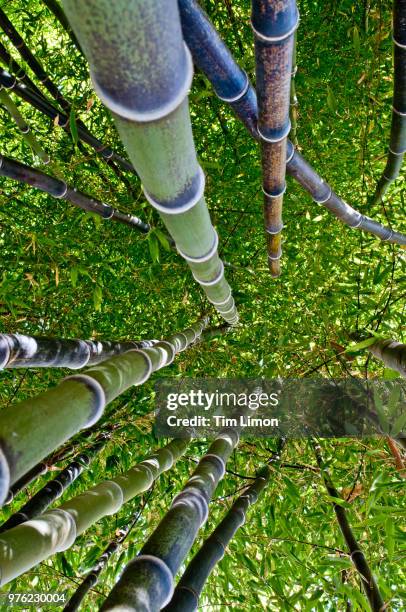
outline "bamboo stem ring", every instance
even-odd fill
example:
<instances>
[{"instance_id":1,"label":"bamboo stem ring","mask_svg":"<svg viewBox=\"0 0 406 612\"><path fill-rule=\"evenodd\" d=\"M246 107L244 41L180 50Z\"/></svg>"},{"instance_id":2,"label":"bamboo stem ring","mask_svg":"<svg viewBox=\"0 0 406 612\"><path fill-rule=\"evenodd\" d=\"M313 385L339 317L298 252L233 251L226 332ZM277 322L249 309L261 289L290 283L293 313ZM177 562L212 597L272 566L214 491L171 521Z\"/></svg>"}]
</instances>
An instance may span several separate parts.
<instances>
[{"instance_id":1,"label":"bamboo stem ring","mask_svg":"<svg viewBox=\"0 0 406 612\"><path fill-rule=\"evenodd\" d=\"M313 201L320 205L325 203L331 198L332 194L332 189L333 188L329 187L329 191L327 196L326 197L322 199L318 199L313 197Z\"/></svg>"},{"instance_id":2,"label":"bamboo stem ring","mask_svg":"<svg viewBox=\"0 0 406 612\"><path fill-rule=\"evenodd\" d=\"M286 181L282 189L277 193L271 193L265 190L265 189L262 185L262 190L265 196L269 197L270 199L274 199L278 198L283 195L286 191L287 188Z\"/></svg>"},{"instance_id":3,"label":"bamboo stem ring","mask_svg":"<svg viewBox=\"0 0 406 612\"><path fill-rule=\"evenodd\" d=\"M10 471L9 464L3 452L0 447L0 507L4 503L7 497L10 485Z\"/></svg>"},{"instance_id":4,"label":"bamboo stem ring","mask_svg":"<svg viewBox=\"0 0 406 612\"><path fill-rule=\"evenodd\" d=\"M207 254L200 257L192 257L186 254L180 249L177 247L178 252L182 257L188 261L196 263L202 263L211 259L215 254L218 248L219 240L218 235L215 229L213 227L214 237L214 241L213 245Z\"/></svg>"},{"instance_id":5,"label":"bamboo stem ring","mask_svg":"<svg viewBox=\"0 0 406 612\"><path fill-rule=\"evenodd\" d=\"M201 167L199 165L198 174L198 184L192 198L185 203L171 207L170 204L162 204L161 202L157 202L147 191L144 186L143 188L144 194L149 203L157 210L162 213L175 215L183 213L194 207L200 200L203 197L205 188L205 175Z\"/></svg>"},{"instance_id":6,"label":"bamboo stem ring","mask_svg":"<svg viewBox=\"0 0 406 612\"><path fill-rule=\"evenodd\" d=\"M406 49L406 44L403 44L399 42L394 38L396 37L392 37L393 43L398 47L404 49Z\"/></svg>"},{"instance_id":7,"label":"bamboo stem ring","mask_svg":"<svg viewBox=\"0 0 406 612\"><path fill-rule=\"evenodd\" d=\"M228 103L232 103L236 102L242 98L247 92L249 88L250 84L248 76L245 71L243 71L246 77L246 82L244 86L244 87L240 93L232 97L224 97L217 94L217 97L221 100Z\"/></svg>"},{"instance_id":8,"label":"bamboo stem ring","mask_svg":"<svg viewBox=\"0 0 406 612\"><path fill-rule=\"evenodd\" d=\"M300 18L298 13L297 21L291 29L285 33L278 36L271 36L265 35L258 31L253 24L252 19L250 21L252 29L256 38L261 41L265 42L274 43L280 42L286 39L291 36L295 32L298 27Z\"/></svg>"},{"instance_id":9,"label":"bamboo stem ring","mask_svg":"<svg viewBox=\"0 0 406 612\"><path fill-rule=\"evenodd\" d=\"M63 382L69 380L75 380L82 383L93 391L95 399L93 410L93 414L89 418L84 427L89 427L95 424L99 419L103 413L104 409L106 405L106 395L104 390L101 384L97 380L90 376L86 374L79 374L75 375L69 376L63 379Z\"/></svg>"},{"instance_id":10,"label":"bamboo stem ring","mask_svg":"<svg viewBox=\"0 0 406 612\"><path fill-rule=\"evenodd\" d=\"M268 143L277 143L282 141L286 138L287 138L291 130L291 123L290 119L289 119L285 127L278 137L273 137L265 136L261 131L259 125L257 125L257 130L261 140Z\"/></svg>"},{"instance_id":11,"label":"bamboo stem ring","mask_svg":"<svg viewBox=\"0 0 406 612\"><path fill-rule=\"evenodd\" d=\"M197 278L195 274L193 272L193 276L198 283L203 286L211 286L215 285L220 282L224 275L224 265L222 261L220 261L220 271L218 275L212 280L208 281L204 281Z\"/></svg>"},{"instance_id":12,"label":"bamboo stem ring","mask_svg":"<svg viewBox=\"0 0 406 612\"><path fill-rule=\"evenodd\" d=\"M136 565L140 562L143 563L148 562L157 567L160 572L162 572L167 582L167 587L168 594L165 599L161 604L161 609L165 607L171 600L173 596L174 590L174 582L173 575L170 569L166 563L160 558L153 555L146 554L144 555L139 555L129 563L127 567ZM160 586L162 586L162 581L160 581Z\"/></svg>"}]
</instances>

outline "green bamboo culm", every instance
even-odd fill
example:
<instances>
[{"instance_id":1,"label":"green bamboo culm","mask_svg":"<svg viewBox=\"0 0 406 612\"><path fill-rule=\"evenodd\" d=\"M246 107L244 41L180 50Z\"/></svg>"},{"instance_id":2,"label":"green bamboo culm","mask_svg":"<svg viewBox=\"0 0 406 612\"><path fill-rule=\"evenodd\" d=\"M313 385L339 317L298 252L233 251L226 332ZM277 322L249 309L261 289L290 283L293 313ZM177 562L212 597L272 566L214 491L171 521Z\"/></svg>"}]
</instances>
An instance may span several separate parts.
<instances>
[{"instance_id":1,"label":"green bamboo culm","mask_svg":"<svg viewBox=\"0 0 406 612\"><path fill-rule=\"evenodd\" d=\"M385 168L376 188L373 200L376 203L381 201L385 195L389 187L396 179L399 175L402 165L404 156L406 152L406 0L393 0L393 35L394 57L394 74L393 97L392 116L389 149Z\"/></svg>"},{"instance_id":2,"label":"green bamboo culm","mask_svg":"<svg viewBox=\"0 0 406 612\"><path fill-rule=\"evenodd\" d=\"M332 500L332 505L336 515L337 521L350 553L351 560L360 575L363 589L368 599L370 607L373 612L381 612L386 609L386 605L382 597L375 579L360 546L353 533L347 517L347 513L344 507ZM329 496L336 499L341 499L341 496L335 487L328 471L325 466L321 453L321 448L317 441L312 440L311 443L316 457L317 463L327 491Z\"/></svg>"},{"instance_id":3,"label":"green bamboo culm","mask_svg":"<svg viewBox=\"0 0 406 612\"><path fill-rule=\"evenodd\" d=\"M222 520L202 546L187 567L178 584L171 600L165 608L165 612L191 612L197 609L200 595L208 578L216 565L223 557L230 541L241 526L245 523L247 511L251 505L255 503L269 482L271 472L269 466L265 465L257 472L254 482L238 497ZM271 462L276 463L280 461L280 454L285 442L282 438L278 443L278 449L273 455Z\"/></svg>"},{"instance_id":4,"label":"green bamboo culm","mask_svg":"<svg viewBox=\"0 0 406 612\"><path fill-rule=\"evenodd\" d=\"M90 64L91 75L96 93L113 114L122 141L141 179L147 199L159 212L180 253L186 260L195 278L202 286L209 300L228 323L237 324L238 317L230 287L224 277L224 267L217 252L218 238L212 225L204 196L204 175L197 161L190 120L187 95L191 83L193 72L191 56L183 42L177 0L167 0L164 12L160 0L119 0L113 3L108 0L64 0L63 5L70 23Z\"/></svg>"},{"instance_id":5,"label":"green bamboo culm","mask_svg":"<svg viewBox=\"0 0 406 612\"><path fill-rule=\"evenodd\" d=\"M203 318L182 332L173 335L166 341L157 342L153 347L142 349L134 349L111 358L81 373L66 378L59 384L36 397L28 399L16 405L9 405L0 412L0 503L2 504L6 498L9 487L36 464L80 430L96 423L103 413L105 406L133 385L143 384L153 372L172 363L176 354L185 349L199 337L208 323L208 318Z\"/></svg>"},{"instance_id":6,"label":"green bamboo culm","mask_svg":"<svg viewBox=\"0 0 406 612\"><path fill-rule=\"evenodd\" d=\"M373 345L368 346L368 350L377 358L383 362L386 366L400 373L402 377L406 378L406 345L391 339L379 339Z\"/></svg>"},{"instance_id":7,"label":"green bamboo culm","mask_svg":"<svg viewBox=\"0 0 406 612\"><path fill-rule=\"evenodd\" d=\"M0 536L0 585L6 584L57 552L70 548L78 536L103 517L115 514L127 501L149 489L162 472L169 470L172 466L186 451L189 441L184 439L173 441L140 463L116 478L99 483L87 491L65 502L56 509L48 511L11 529Z\"/></svg>"},{"instance_id":8,"label":"green bamboo culm","mask_svg":"<svg viewBox=\"0 0 406 612\"><path fill-rule=\"evenodd\" d=\"M225 473L225 465L232 451L238 443L238 434L232 430L219 435L209 448L207 454L203 456L194 472L181 492L175 497L169 510L141 550L139 555L127 565L120 579L101 608L103 612L117 610L155 612L162 609L172 599L174 577L189 551L200 528L208 518L208 504L218 483Z\"/></svg>"}]
</instances>

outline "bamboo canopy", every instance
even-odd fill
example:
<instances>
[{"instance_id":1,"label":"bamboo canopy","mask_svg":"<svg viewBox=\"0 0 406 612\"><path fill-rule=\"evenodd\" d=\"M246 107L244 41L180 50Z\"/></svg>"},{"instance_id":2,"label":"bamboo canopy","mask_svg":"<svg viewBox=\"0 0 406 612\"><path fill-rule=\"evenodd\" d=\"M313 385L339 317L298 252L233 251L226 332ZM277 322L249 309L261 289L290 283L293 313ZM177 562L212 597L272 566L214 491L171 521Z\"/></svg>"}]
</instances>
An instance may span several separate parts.
<instances>
[{"instance_id":1,"label":"bamboo canopy","mask_svg":"<svg viewBox=\"0 0 406 612\"><path fill-rule=\"evenodd\" d=\"M213 85L217 94L220 82L227 83L231 86L241 73L241 69L235 61L213 26L197 4L196 0L179 0L183 29L184 38L193 55L193 60ZM288 139L286 154L286 171L291 176L308 192L316 203L326 208L341 222L353 229L359 229L370 233L387 242L402 245L406 245L406 235L387 227L363 214L342 200L296 149ZM251 84L247 81L247 90L237 99L238 105L234 102L229 102L235 113L241 120L251 135L260 140L259 134L254 127L257 123L258 112L256 96ZM228 61L223 61L226 56Z\"/></svg>"},{"instance_id":2,"label":"bamboo canopy","mask_svg":"<svg viewBox=\"0 0 406 612\"><path fill-rule=\"evenodd\" d=\"M217 253L218 237L212 225L204 196L204 174L197 161L190 121L187 94L192 80L193 70L190 55L183 42L178 9L176 0L168 0L164 13L160 1L122 0L112 3L108 0L65 0L64 9L89 63L94 87L100 99L113 114L122 141L141 179L146 197L152 206L158 210L181 255L187 262L196 281L201 285L209 300L228 323L237 324L238 317L230 287L224 277L224 266ZM127 20L121 19L124 11ZM136 36L133 24L137 24Z\"/></svg>"},{"instance_id":3,"label":"bamboo canopy","mask_svg":"<svg viewBox=\"0 0 406 612\"><path fill-rule=\"evenodd\" d=\"M399 372L406 379L406 345L391 339L381 339L383 340L378 340L372 345L368 346L368 350L377 358L381 360L387 367Z\"/></svg>"},{"instance_id":4,"label":"bamboo canopy","mask_svg":"<svg viewBox=\"0 0 406 612\"><path fill-rule=\"evenodd\" d=\"M85 194L79 191L75 188L70 188L63 180L56 178L8 157L0 155L0 175L32 186L51 195L56 198L65 200L84 210L95 214L105 219L123 223L132 227L143 233L149 233L150 226L135 216L121 212L108 205Z\"/></svg>"},{"instance_id":5,"label":"bamboo canopy","mask_svg":"<svg viewBox=\"0 0 406 612\"><path fill-rule=\"evenodd\" d=\"M257 130L261 141L264 203L264 217L267 240L268 263L272 277L280 276L281 234L283 227L282 213L283 195L286 189L285 177L286 169L286 155L287 139L291 126L289 115L290 105L290 85L294 44L294 36L299 20L299 16L295 0L252 0L252 15L251 19L255 42L256 70L256 86L258 102L258 119Z\"/></svg>"},{"instance_id":6,"label":"bamboo canopy","mask_svg":"<svg viewBox=\"0 0 406 612\"><path fill-rule=\"evenodd\" d=\"M5 69L0 69L0 84L6 89L11 90L17 95L25 101L55 122L68 133L70 133L70 125L69 116L58 110L41 95L40 91L39 94L10 74ZM102 157L106 163L116 162L123 170L136 174L132 165L96 138L86 129L79 124L77 127L78 138L85 143L92 147L98 155Z\"/></svg>"},{"instance_id":7,"label":"bamboo canopy","mask_svg":"<svg viewBox=\"0 0 406 612\"><path fill-rule=\"evenodd\" d=\"M102 482L81 494L64 503L56 509L48 511L7 531L0 536L0 585L4 585L57 552L70 548L78 536L103 517L117 513L124 503L143 492L149 489L162 472L169 470L184 453L190 441L185 440L174 440L140 463L116 478Z\"/></svg>"},{"instance_id":8,"label":"bamboo canopy","mask_svg":"<svg viewBox=\"0 0 406 612\"><path fill-rule=\"evenodd\" d=\"M173 593L173 579L191 547L201 526L205 523L208 516L208 504L219 482L225 474L225 465L233 450L238 443L238 434L232 429L216 438L200 461L195 470L180 493L173 500L169 510L147 541L136 558L128 564L119 580L102 606L101 611L125 609L127 612L141 610L148 612L159 610L169 603Z\"/></svg>"},{"instance_id":9,"label":"bamboo canopy","mask_svg":"<svg viewBox=\"0 0 406 612\"><path fill-rule=\"evenodd\" d=\"M28 75L18 62L13 58L4 45L0 41L0 59L4 67L12 73L14 74L16 79L21 82L25 85L40 98L44 98L42 93Z\"/></svg>"},{"instance_id":10,"label":"bamboo canopy","mask_svg":"<svg viewBox=\"0 0 406 612\"><path fill-rule=\"evenodd\" d=\"M198 338L209 321L205 317L182 332L173 335L168 340L156 343L152 348L134 349L113 357L89 369L83 374L77 374L66 378L59 384L36 397L23 401L19 404L6 406L0 413L0 429L2 433L2 440L0 444L0 503L4 503L9 487L51 452L83 428L89 427L98 421L107 405L131 386L143 384L153 372L170 364L178 352L184 350Z\"/></svg>"},{"instance_id":11,"label":"bamboo canopy","mask_svg":"<svg viewBox=\"0 0 406 612\"><path fill-rule=\"evenodd\" d=\"M117 342L103 341L33 337L20 334L0 334L0 368L55 367L78 369L105 361L111 357L135 349L149 348L158 341L147 340L143 341L129 341Z\"/></svg>"},{"instance_id":12,"label":"bamboo canopy","mask_svg":"<svg viewBox=\"0 0 406 612\"><path fill-rule=\"evenodd\" d=\"M387 607L381 595L377 584L359 543L354 536L348 520L345 508L338 503L332 501L332 505L336 515L337 521L350 553L351 560L361 577L361 583L373 612L381 612ZM319 444L312 442L313 447L318 465L327 491L330 497L340 500L341 496L334 485L330 475L324 464L321 452L321 448Z\"/></svg>"},{"instance_id":13,"label":"bamboo canopy","mask_svg":"<svg viewBox=\"0 0 406 612\"><path fill-rule=\"evenodd\" d=\"M375 203L381 201L391 184L399 175L402 165L404 156L406 152L406 0L393 0L393 34L394 56L394 74L393 97L392 116L389 149L387 159L386 166L376 188L374 199Z\"/></svg>"},{"instance_id":14,"label":"bamboo canopy","mask_svg":"<svg viewBox=\"0 0 406 612\"><path fill-rule=\"evenodd\" d=\"M91 463L97 455L104 447L107 435L104 440L96 442L83 453L79 455L53 479L50 481L41 489L0 527L0 534L20 524L36 517L42 513L58 499L66 490L82 473Z\"/></svg>"},{"instance_id":15,"label":"bamboo canopy","mask_svg":"<svg viewBox=\"0 0 406 612\"><path fill-rule=\"evenodd\" d=\"M69 23L62 9L62 8L57 0L43 0L44 3L49 10L55 17L69 36L71 40L76 47L78 51L82 53L79 43L74 33L71 28Z\"/></svg>"}]
</instances>

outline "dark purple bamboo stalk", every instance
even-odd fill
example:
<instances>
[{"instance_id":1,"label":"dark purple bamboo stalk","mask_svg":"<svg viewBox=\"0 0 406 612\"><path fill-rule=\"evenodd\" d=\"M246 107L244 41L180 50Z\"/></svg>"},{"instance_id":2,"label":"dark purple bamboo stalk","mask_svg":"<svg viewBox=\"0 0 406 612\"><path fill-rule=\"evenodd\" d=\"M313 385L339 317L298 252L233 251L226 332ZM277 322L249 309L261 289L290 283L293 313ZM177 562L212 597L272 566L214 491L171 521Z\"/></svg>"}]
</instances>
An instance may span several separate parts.
<instances>
[{"instance_id":1,"label":"dark purple bamboo stalk","mask_svg":"<svg viewBox=\"0 0 406 612\"><path fill-rule=\"evenodd\" d=\"M22 82L40 97L44 97L41 92L27 74L17 61L13 59L11 55L0 41L0 59L3 64L7 70L14 74L17 80Z\"/></svg>"},{"instance_id":2,"label":"dark purple bamboo stalk","mask_svg":"<svg viewBox=\"0 0 406 612\"><path fill-rule=\"evenodd\" d=\"M256 128L257 120L257 102L255 92L247 78L244 89L240 90L243 72L214 28L195 0L179 0L184 39L191 51L194 62L208 78L219 98L229 103L237 116L256 140L261 140ZM286 171L309 193L316 202L329 210L337 219L351 228L363 230L372 234L387 242L406 245L406 235L386 227L364 215L343 201L294 147L288 139L287 146Z\"/></svg>"},{"instance_id":3,"label":"dark purple bamboo stalk","mask_svg":"<svg viewBox=\"0 0 406 612\"><path fill-rule=\"evenodd\" d=\"M289 117L290 103L290 86L295 32L298 25L299 17L295 0L252 0L252 24L255 40L256 70L256 86L258 101L258 120L257 129L261 140L264 200L264 216L269 268L273 277L278 277L280 273L281 244L283 195L286 189L285 179L287 138L291 125Z\"/></svg>"},{"instance_id":4,"label":"dark purple bamboo stalk","mask_svg":"<svg viewBox=\"0 0 406 612\"><path fill-rule=\"evenodd\" d=\"M373 202L376 203L382 200L392 182L398 177L402 166L404 155L406 152L406 0L394 0L393 5L393 28L394 64L393 106L389 149L387 159L386 166L376 188Z\"/></svg>"},{"instance_id":5,"label":"dark purple bamboo stalk","mask_svg":"<svg viewBox=\"0 0 406 612\"><path fill-rule=\"evenodd\" d=\"M220 435L212 444L181 492L174 499L170 509L143 547L139 555L127 565L120 579L101 608L102 611L124 609L129 610L158 611L170 602L173 591L173 579L191 547L202 524L206 521L208 513L208 504L219 481L225 473L225 464L238 441L238 435L231 431L226 434Z\"/></svg>"},{"instance_id":6,"label":"dark purple bamboo stalk","mask_svg":"<svg viewBox=\"0 0 406 612\"><path fill-rule=\"evenodd\" d=\"M72 42L80 53L82 53L82 51L78 41L64 13L62 8L59 3L55 0L43 0L44 3L49 10L54 16L61 25L70 38Z\"/></svg>"},{"instance_id":7,"label":"dark purple bamboo stalk","mask_svg":"<svg viewBox=\"0 0 406 612\"><path fill-rule=\"evenodd\" d=\"M38 170L4 156L0 156L0 175L32 186L51 195L56 198L65 200L84 210L98 215L105 219L110 219L130 226L135 228L142 233L148 233L150 230L150 226L135 216L123 213L106 204L68 186L65 182L61 180L46 174Z\"/></svg>"},{"instance_id":8,"label":"dark purple bamboo stalk","mask_svg":"<svg viewBox=\"0 0 406 612\"><path fill-rule=\"evenodd\" d=\"M97 442L80 455L42 488L35 495L4 523L0 527L0 534L8 530L36 517L42 513L58 499L64 492L82 473L91 463L97 455L104 447L107 435L105 439Z\"/></svg>"},{"instance_id":9,"label":"dark purple bamboo stalk","mask_svg":"<svg viewBox=\"0 0 406 612\"><path fill-rule=\"evenodd\" d=\"M406 379L406 345L391 339L381 339L383 340L378 340L372 345L368 346L368 350L376 357L382 361L387 367L397 371Z\"/></svg>"},{"instance_id":10,"label":"dark purple bamboo stalk","mask_svg":"<svg viewBox=\"0 0 406 612\"><path fill-rule=\"evenodd\" d=\"M70 127L69 116L59 111L43 97L41 93L39 95L25 84L18 81L16 77L11 75L6 71L0 68L0 84L6 89L13 90L18 96L45 115L53 121L57 120L60 127L70 134ZM94 137L83 125L77 123L77 131L79 139L90 146L110 165L114 161L124 170L136 174L135 170L131 163L121 157Z\"/></svg>"},{"instance_id":11,"label":"dark purple bamboo stalk","mask_svg":"<svg viewBox=\"0 0 406 612\"><path fill-rule=\"evenodd\" d=\"M335 512L340 529L348 547L352 561L360 576L362 585L369 602L372 612L381 612L387 608L381 595L374 577L360 546L353 533L348 520L345 508L338 503L332 501L332 505ZM330 475L324 464L321 453L321 448L319 444L312 442L313 447L318 465L327 491L330 496L337 499L341 499L341 495L334 486Z\"/></svg>"},{"instance_id":12,"label":"dark purple bamboo stalk","mask_svg":"<svg viewBox=\"0 0 406 612\"><path fill-rule=\"evenodd\" d=\"M18 334L0 334L0 369L6 368L49 367L60 367L72 369L78 369L99 363L114 356L136 349L153 347L154 341L128 341L118 342L34 337Z\"/></svg>"},{"instance_id":13,"label":"dark purple bamboo stalk","mask_svg":"<svg viewBox=\"0 0 406 612\"><path fill-rule=\"evenodd\" d=\"M48 470L48 464L44 462L40 462L25 474L17 481L10 487L8 495L4 503L5 505L11 503L17 494L19 493L40 476L45 474Z\"/></svg>"}]
</instances>

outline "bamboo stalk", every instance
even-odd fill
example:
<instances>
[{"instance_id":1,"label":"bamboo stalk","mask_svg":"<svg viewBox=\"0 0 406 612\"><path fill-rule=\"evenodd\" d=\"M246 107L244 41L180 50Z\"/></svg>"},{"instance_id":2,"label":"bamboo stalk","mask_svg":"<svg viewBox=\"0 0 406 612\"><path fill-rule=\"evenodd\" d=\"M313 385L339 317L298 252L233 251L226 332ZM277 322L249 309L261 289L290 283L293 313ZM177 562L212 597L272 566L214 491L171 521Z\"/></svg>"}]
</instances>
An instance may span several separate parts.
<instances>
[{"instance_id":1,"label":"bamboo stalk","mask_svg":"<svg viewBox=\"0 0 406 612\"><path fill-rule=\"evenodd\" d=\"M25 473L55 449L83 428L89 427L98 421L102 414L106 405L132 386L143 384L153 372L171 363L178 352L185 349L199 336L208 323L206 318L195 323L183 333L177 333L166 341L161 341L148 348L131 350L123 354L115 356L89 369L85 373L67 377L57 386L46 391L38 396L4 408L0 413L0 430L2 434L0 442L0 503L4 502L9 488Z\"/></svg>"},{"instance_id":2,"label":"bamboo stalk","mask_svg":"<svg viewBox=\"0 0 406 612\"><path fill-rule=\"evenodd\" d=\"M209 300L224 319L231 324L237 323L238 316L217 250L218 238L212 225L204 196L204 174L197 161L190 120L187 95L193 74L192 62L183 41L177 4L177 0L168 0L164 12L160 0L150 0L147 4L142 0L119 0L113 3L108 0L66 0L62 5L89 62L95 90L101 100L113 114L118 131L129 156L140 176L146 197L152 206L157 209L175 243L180 254L187 262L196 281L201 285ZM137 23L137 35L134 35L133 23ZM128 18L123 22L124 12Z\"/></svg>"},{"instance_id":3,"label":"bamboo stalk","mask_svg":"<svg viewBox=\"0 0 406 612\"><path fill-rule=\"evenodd\" d=\"M56 553L70 548L78 536L103 517L115 514L129 500L150 488L155 480L165 471L169 470L172 466L186 451L189 441L185 440L174 440L140 463L116 478L104 481L61 505L56 509L48 511L11 529L0 536L0 565L1 569L0 584L4 585Z\"/></svg>"},{"instance_id":4,"label":"bamboo stalk","mask_svg":"<svg viewBox=\"0 0 406 612\"><path fill-rule=\"evenodd\" d=\"M4 505L11 503L14 500L15 496L23 490L30 484L40 476L46 474L48 470L48 464L44 462L41 462L37 464L17 481L14 484L9 490L7 497L4 503Z\"/></svg>"},{"instance_id":5,"label":"bamboo stalk","mask_svg":"<svg viewBox=\"0 0 406 612\"><path fill-rule=\"evenodd\" d=\"M269 466L265 465L257 472L256 477L252 484L238 497L222 520L204 543L187 567L176 587L171 600L168 605L164 608L165 612L192 612L198 608L200 595L208 578L216 565L225 555L227 546L237 531L246 522L246 514L250 506L255 503L269 482L271 472ZM280 453L286 441L280 440L278 444L278 450L272 458L272 463L280 461Z\"/></svg>"},{"instance_id":6,"label":"bamboo stalk","mask_svg":"<svg viewBox=\"0 0 406 612\"><path fill-rule=\"evenodd\" d=\"M400 373L402 377L406 378L406 345L391 339L381 339L383 340L378 340L373 344L367 347L370 352L377 358L381 360L386 366Z\"/></svg>"},{"instance_id":7,"label":"bamboo stalk","mask_svg":"<svg viewBox=\"0 0 406 612\"><path fill-rule=\"evenodd\" d=\"M385 195L389 187L396 179L399 175L402 165L404 156L406 152L406 0L393 0L393 34L394 56L394 75L392 116L389 148L386 165L382 175L377 185L373 199L373 203L377 203L381 201Z\"/></svg>"},{"instance_id":8,"label":"bamboo stalk","mask_svg":"<svg viewBox=\"0 0 406 612\"><path fill-rule=\"evenodd\" d=\"M346 510L338 503L332 501L332 505L336 515L338 524L349 550L351 559L361 578L361 582L371 608L375 612L381 612L386 609L386 605L381 595L374 577L360 546L353 533L348 520ZM312 442L313 447L318 465L327 491L330 497L341 499L341 495L334 486L330 475L324 464L321 454L321 448L319 444Z\"/></svg>"},{"instance_id":9,"label":"bamboo stalk","mask_svg":"<svg viewBox=\"0 0 406 612\"><path fill-rule=\"evenodd\" d=\"M290 119L291 125L290 134L290 138L295 149L298 145L297 132L298 108L298 100L296 90L296 79L295 79L297 71L297 29L294 34L294 38L292 60L291 84L290 91Z\"/></svg>"},{"instance_id":10,"label":"bamboo stalk","mask_svg":"<svg viewBox=\"0 0 406 612\"><path fill-rule=\"evenodd\" d=\"M62 8L57 0L43 0L44 3L49 10L54 16L61 25L70 38L72 42L80 53L82 53L79 43L74 33L71 28Z\"/></svg>"},{"instance_id":11,"label":"bamboo stalk","mask_svg":"<svg viewBox=\"0 0 406 612\"><path fill-rule=\"evenodd\" d=\"M208 517L208 504L220 480L224 476L226 463L232 451L238 442L238 433L231 431L217 437L199 463L193 474L179 494L175 497L169 510L141 550L139 555L128 564L120 578L101 608L102 611L115 610L141 610L148 612L160 610L169 603L173 593L173 579L193 544L199 530Z\"/></svg>"},{"instance_id":12,"label":"bamboo stalk","mask_svg":"<svg viewBox=\"0 0 406 612\"><path fill-rule=\"evenodd\" d=\"M33 187L49 194L55 198L65 200L86 211L96 214L104 219L111 220L125 224L135 228L142 233L149 233L150 226L135 216L123 213L100 201L90 197L74 188L70 188L63 180L53 177L38 170L7 157L0 155L0 175L32 186Z\"/></svg>"},{"instance_id":13,"label":"bamboo stalk","mask_svg":"<svg viewBox=\"0 0 406 612\"><path fill-rule=\"evenodd\" d=\"M271 275L276 278L280 275L281 244L283 195L286 189L285 179L287 138L291 126L289 117L290 99L290 87L294 41L294 33L299 23L299 16L295 0L252 0L252 25L255 41L256 71L256 86L258 101L258 119L257 130L261 141L264 201L264 217L267 242L268 262Z\"/></svg>"},{"instance_id":14,"label":"bamboo stalk","mask_svg":"<svg viewBox=\"0 0 406 612\"><path fill-rule=\"evenodd\" d=\"M88 467L105 445L105 440L96 442L83 453L79 455L53 479L51 480L14 514L0 526L0 534L20 524L33 519L46 511L48 507L52 505L81 474Z\"/></svg>"},{"instance_id":15,"label":"bamboo stalk","mask_svg":"<svg viewBox=\"0 0 406 612\"><path fill-rule=\"evenodd\" d=\"M23 83L18 81L16 77L4 70L0 68L0 84L6 89L13 90L18 96L45 115L53 121L57 121L59 126L63 128L70 135L70 127L69 116L59 111L39 93L39 94ZM107 164L112 165L112 162L116 162L123 170L136 174L132 165L94 137L83 125L77 123L77 131L79 139L93 148L97 154L101 156Z\"/></svg>"},{"instance_id":16,"label":"bamboo stalk","mask_svg":"<svg viewBox=\"0 0 406 612\"><path fill-rule=\"evenodd\" d=\"M204 73L212 84L214 89L221 99L220 89L221 83L232 84L241 71L229 51L208 19L202 11L195 0L179 0L183 29L184 38L193 55L194 62ZM366 231L390 243L406 245L406 235L386 227L364 215L343 201L294 147L288 139L287 146L286 171L309 193L316 202L329 210L338 220L351 228ZM256 140L260 139L256 127L258 112L256 94L248 80L246 92L240 92L240 97L233 101L226 100L250 133ZM227 54L228 61L221 59ZM236 96L238 92L234 89Z\"/></svg>"}]
</instances>

